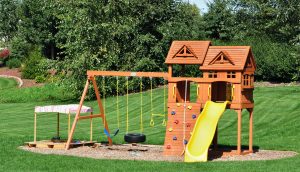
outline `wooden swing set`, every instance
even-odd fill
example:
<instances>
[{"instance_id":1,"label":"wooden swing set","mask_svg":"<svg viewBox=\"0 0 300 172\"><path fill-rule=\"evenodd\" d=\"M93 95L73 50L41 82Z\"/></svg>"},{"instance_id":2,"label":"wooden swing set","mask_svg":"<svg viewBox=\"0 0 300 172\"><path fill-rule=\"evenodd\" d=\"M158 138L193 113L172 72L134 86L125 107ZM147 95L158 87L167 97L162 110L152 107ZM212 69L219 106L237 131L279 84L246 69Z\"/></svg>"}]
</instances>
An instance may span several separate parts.
<instances>
[{"instance_id":1,"label":"wooden swing set","mask_svg":"<svg viewBox=\"0 0 300 172\"><path fill-rule=\"evenodd\" d=\"M127 92L126 103L127 104L126 115L127 124L126 128L126 132L128 135L128 116L129 112L128 107L129 102L128 95L128 77L146 77L150 78L151 84L151 119L150 125L154 125L153 116L161 116L165 114L153 114L152 93L152 78L156 77L161 78L167 78L169 74L162 72L130 72L108 71L87 71L87 78L86 82L80 101L79 106L76 113L72 127L70 131L66 145L66 150L68 150L72 141L73 135L75 131L76 127L78 121L83 119L102 118L102 122L104 126L104 133L106 134L109 145L112 145L112 139L110 135L110 131L106 119L105 108L105 99L102 104L102 101L100 97L100 93L96 82L95 77L102 76L102 77L109 76L122 77L126 77ZM82 116L80 114L88 89L90 83L92 83L96 96L98 107L100 111L100 114L93 114ZM115 136L119 131L119 125L120 121L119 114L119 103L118 96L119 86L118 88L119 81L117 77L117 111L118 129L114 133ZM143 110L141 107L141 133L143 133L143 121L142 116ZM105 79L102 80L103 88L105 85ZM166 123L164 115L163 125L167 124ZM142 89L142 79L139 87ZM141 92L141 106L142 104L142 90ZM105 92L103 92L103 98L105 98ZM164 96L166 93L165 88L164 90ZM163 112L165 113L165 108Z\"/></svg>"},{"instance_id":2,"label":"wooden swing set","mask_svg":"<svg viewBox=\"0 0 300 172\"><path fill-rule=\"evenodd\" d=\"M162 125L166 127L163 155L174 156L180 156L191 138L191 134L201 113L205 108L206 102L228 102L225 108L234 110L237 114L237 143L236 150L232 150L229 154L245 154L253 152L253 116L254 102L253 98L254 82L254 73L256 69L255 59L250 46L213 46L210 41L173 41L167 56L165 63L168 67L168 72L132 72L110 71L87 71L87 78L71 129L68 134L68 138L65 149L69 149L73 142L72 138L78 121L85 119L101 118L104 128L104 133L107 137L108 145L112 145L112 137L119 133L120 123L119 98L119 77L126 77L127 96L126 97L126 134L129 134L129 114L128 77L140 77L140 102L141 106L140 113L140 133L142 136L143 130L143 108L142 77L150 78L151 93L151 109L150 126L154 126L154 119L157 117L163 117ZM106 118L105 105L105 87L102 92L103 104L102 102L95 78L100 76L116 77L117 87L117 97L116 108L118 127L116 131L111 136ZM153 112L153 100L152 89L153 85L152 78L164 78L168 83L168 93L164 87L164 106L166 103L168 108L164 107L164 114L158 114ZM83 104L90 84L92 83L100 112L99 114L81 115L81 113L84 108ZM249 146L248 150L242 150L242 113L243 109L248 111L249 119ZM202 76L185 77L185 67L191 65L196 65L202 73ZM217 130L212 132L202 128L196 128L200 131L203 130L213 137L212 143L217 151L218 137L218 127L209 127ZM196 84L196 100L191 101L191 83ZM176 66L182 67L179 76L176 75ZM104 88L105 86L105 78L101 81ZM167 103L165 99L166 94L167 95Z\"/></svg>"}]
</instances>

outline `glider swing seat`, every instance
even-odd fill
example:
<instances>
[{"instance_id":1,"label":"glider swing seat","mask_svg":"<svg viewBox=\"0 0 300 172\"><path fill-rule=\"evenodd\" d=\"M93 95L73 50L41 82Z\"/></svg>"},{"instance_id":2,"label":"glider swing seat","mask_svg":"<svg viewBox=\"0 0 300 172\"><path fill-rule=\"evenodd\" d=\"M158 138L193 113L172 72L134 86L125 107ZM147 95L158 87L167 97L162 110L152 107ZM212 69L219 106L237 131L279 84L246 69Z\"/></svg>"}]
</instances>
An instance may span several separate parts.
<instances>
[{"instance_id":1,"label":"glider swing seat","mask_svg":"<svg viewBox=\"0 0 300 172\"><path fill-rule=\"evenodd\" d=\"M143 102L142 97L142 77L147 77L154 78L152 77L163 78L168 78L169 74L162 72L131 72L109 71L87 71L87 78L86 82L80 101L71 129L69 133L68 138L65 149L68 150L72 141L73 135L75 131L77 123L81 120L84 119L98 118L102 118L102 122L104 127L104 133L107 137L109 147L112 145L112 137L118 134L119 130L119 125L120 121L119 114L119 102L118 98L119 94L118 92L119 90L118 86L119 84L118 77L126 77L127 93L127 101L126 99L127 104L126 121L127 119L126 126L126 133L124 137L125 141L129 143L137 143L146 141L146 137L143 133L143 111L142 106ZM105 107L105 98L103 104L102 103L99 90L95 79L98 75L103 77L108 76L115 76L117 79L117 109L118 129L111 136L108 124L106 120L106 116L104 107ZM141 108L140 119L141 123L140 125L141 129L141 133L128 133L129 120L128 115L128 107L129 103L128 98L128 77L141 77L140 90L140 94ZM98 107L100 111L100 114L96 114L83 116L80 115L81 111L90 83L92 83L94 91L96 96ZM101 81L104 82L103 87L105 87L105 78ZM103 95L103 99L105 97L105 90Z\"/></svg>"}]
</instances>

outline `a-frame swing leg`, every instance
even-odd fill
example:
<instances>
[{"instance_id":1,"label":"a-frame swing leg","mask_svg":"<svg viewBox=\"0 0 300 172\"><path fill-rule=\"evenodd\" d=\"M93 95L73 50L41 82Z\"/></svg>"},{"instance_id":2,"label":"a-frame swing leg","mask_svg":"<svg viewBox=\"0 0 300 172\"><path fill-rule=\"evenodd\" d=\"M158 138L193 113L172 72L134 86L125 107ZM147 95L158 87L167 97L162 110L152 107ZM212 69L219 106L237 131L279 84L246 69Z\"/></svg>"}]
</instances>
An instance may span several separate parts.
<instances>
[{"instance_id":1,"label":"a-frame swing leg","mask_svg":"<svg viewBox=\"0 0 300 172\"><path fill-rule=\"evenodd\" d=\"M102 115L101 119L102 117L102 121L105 128L108 133L110 133L106 119L105 112L104 114L104 109L101 101L99 91L97 85L97 84L94 77L90 77L91 82L92 80L93 85L97 100L99 109L100 109L100 114ZM112 145L112 139L109 137L107 137L109 144L110 145Z\"/></svg>"},{"instance_id":2,"label":"a-frame swing leg","mask_svg":"<svg viewBox=\"0 0 300 172\"><path fill-rule=\"evenodd\" d=\"M92 81L96 96L98 104L100 111L101 117L106 130L109 132L108 125L106 120L102 103L100 97L97 85L95 80L94 77L89 77L86 82L83 93L82 94L81 99L79 104L79 108L77 110L76 115L73 122L71 130L69 134L65 149L67 150L70 148L70 144L72 140L75 129L80 116L80 112L86 95L88 90L89 83L90 79ZM110 137L108 137L109 145L112 145L112 141Z\"/></svg>"},{"instance_id":3,"label":"a-frame swing leg","mask_svg":"<svg viewBox=\"0 0 300 172\"><path fill-rule=\"evenodd\" d=\"M68 150L70 146L70 144L72 140L76 125L79 118L81 109L85 98L86 94L88 90L89 83L89 79L87 79L84 89L83 93L82 94L81 99L79 104L79 108L78 108L75 116L74 121L72 125L71 131L70 131L66 145L66 148L64 149Z\"/></svg>"}]
</instances>

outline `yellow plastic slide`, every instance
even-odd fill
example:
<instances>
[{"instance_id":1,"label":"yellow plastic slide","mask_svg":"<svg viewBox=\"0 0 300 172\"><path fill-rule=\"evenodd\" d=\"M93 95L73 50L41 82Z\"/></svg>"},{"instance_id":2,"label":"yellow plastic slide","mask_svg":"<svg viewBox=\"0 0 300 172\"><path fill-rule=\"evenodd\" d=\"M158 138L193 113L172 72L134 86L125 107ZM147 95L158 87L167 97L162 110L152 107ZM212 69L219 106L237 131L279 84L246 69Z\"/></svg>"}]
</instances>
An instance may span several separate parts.
<instances>
[{"instance_id":1,"label":"yellow plastic slide","mask_svg":"<svg viewBox=\"0 0 300 172\"><path fill-rule=\"evenodd\" d=\"M226 101L223 103L215 103L211 101L207 101L205 105L203 110L197 120L193 130L192 134L188 143L186 147L185 154L184 162L205 162L207 161L208 153L208 149L213 139L217 124L219 120L219 119L225 110L228 102Z\"/></svg>"}]
</instances>

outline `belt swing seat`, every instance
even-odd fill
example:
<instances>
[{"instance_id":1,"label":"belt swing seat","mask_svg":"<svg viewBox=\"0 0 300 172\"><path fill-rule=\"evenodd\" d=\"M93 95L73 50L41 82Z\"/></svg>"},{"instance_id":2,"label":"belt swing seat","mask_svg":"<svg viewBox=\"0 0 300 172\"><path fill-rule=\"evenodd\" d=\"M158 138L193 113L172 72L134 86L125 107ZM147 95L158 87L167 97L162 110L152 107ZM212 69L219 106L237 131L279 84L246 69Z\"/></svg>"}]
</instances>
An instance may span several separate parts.
<instances>
[{"instance_id":1,"label":"belt swing seat","mask_svg":"<svg viewBox=\"0 0 300 172\"><path fill-rule=\"evenodd\" d=\"M119 111L119 85L118 87L119 83L118 76L116 76L116 81L117 93L116 97L117 97L116 109L117 113L118 128L115 130L113 135L110 134L106 129L106 127L104 127L104 133L107 137L111 138L115 136L119 133L120 128ZM106 94L105 87L105 76L103 76L102 81L103 97L103 104L104 114L105 112L105 107L106 103L105 94ZM105 116L104 119L105 121Z\"/></svg>"}]
</instances>

